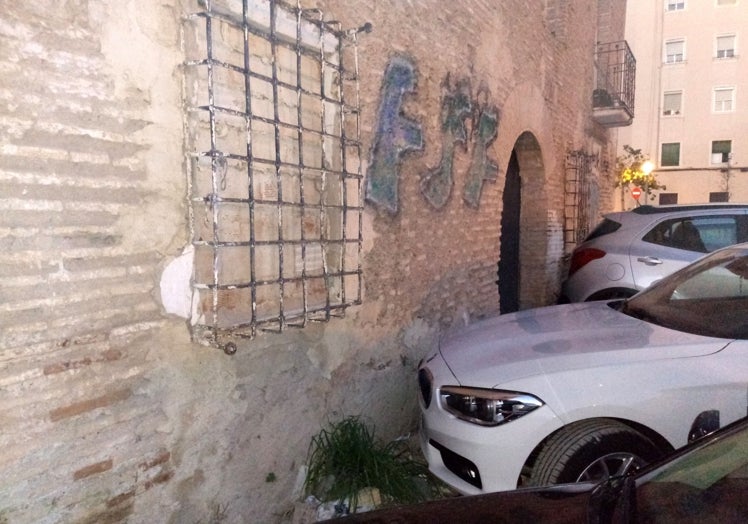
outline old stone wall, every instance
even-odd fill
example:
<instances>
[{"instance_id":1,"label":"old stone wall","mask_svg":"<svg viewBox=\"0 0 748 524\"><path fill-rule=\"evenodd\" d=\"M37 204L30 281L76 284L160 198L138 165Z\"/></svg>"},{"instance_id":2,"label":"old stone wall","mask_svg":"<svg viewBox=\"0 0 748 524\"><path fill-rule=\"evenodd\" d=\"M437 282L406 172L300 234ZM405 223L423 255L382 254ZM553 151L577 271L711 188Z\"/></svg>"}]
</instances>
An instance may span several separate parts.
<instances>
[{"instance_id":1,"label":"old stone wall","mask_svg":"<svg viewBox=\"0 0 748 524\"><path fill-rule=\"evenodd\" d=\"M609 132L592 124L590 100L597 2L589 0L464 2L382 0L376 2L304 1L347 28L373 27L358 35L361 135L365 175L374 179L374 144L386 136L380 110L387 87L388 64L399 61L412 69L414 85L402 95L397 114L420 129L422 145L398 156L395 208L367 197L363 218L363 303L349 308L344 318L238 341L235 356L192 342L187 310L168 306L176 293L190 292L189 283L162 292L163 274L189 243L182 31L184 15L202 9L196 0L43 1L6 4L0 16L0 149L0 427L0 522L287 522L310 439L328 421L361 414L387 439L416 431L415 365L442 331L498 312L497 275L504 176L513 149L517 153L522 181L520 290L522 307L550 304L558 291L563 217L564 160L569 149L609 154ZM478 190L469 187L470 173L478 173Z\"/></svg>"}]
</instances>

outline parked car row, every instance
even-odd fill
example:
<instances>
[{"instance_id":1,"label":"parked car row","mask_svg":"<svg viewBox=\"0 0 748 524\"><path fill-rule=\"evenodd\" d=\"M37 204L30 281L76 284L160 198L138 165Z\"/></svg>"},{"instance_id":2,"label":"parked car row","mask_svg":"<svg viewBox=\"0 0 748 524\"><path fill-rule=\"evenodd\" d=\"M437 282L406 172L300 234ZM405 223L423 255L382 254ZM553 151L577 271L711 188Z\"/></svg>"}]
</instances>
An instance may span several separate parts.
<instances>
[{"instance_id":1,"label":"parked car row","mask_svg":"<svg viewBox=\"0 0 748 524\"><path fill-rule=\"evenodd\" d=\"M570 303L518 312L483 320L444 336L418 366L421 447L432 473L466 497L356 517L351 522L748 522L748 421L742 418L748 414L748 241L748 222L748 205L706 205L702 206L642 207L630 212L609 214L575 251L564 290Z\"/></svg>"},{"instance_id":2,"label":"parked car row","mask_svg":"<svg viewBox=\"0 0 748 524\"><path fill-rule=\"evenodd\" d=\"M480 321L445 338L425 358L418 372L422 418L422 447L432 472L462 493L471 494L512 489L521 486L604 479L652 461L687 443L689 439L745 415L748 407L748 243L720 250L669 276L629 299L568 304L522 311Z\"/></svg>"}]
</instances>

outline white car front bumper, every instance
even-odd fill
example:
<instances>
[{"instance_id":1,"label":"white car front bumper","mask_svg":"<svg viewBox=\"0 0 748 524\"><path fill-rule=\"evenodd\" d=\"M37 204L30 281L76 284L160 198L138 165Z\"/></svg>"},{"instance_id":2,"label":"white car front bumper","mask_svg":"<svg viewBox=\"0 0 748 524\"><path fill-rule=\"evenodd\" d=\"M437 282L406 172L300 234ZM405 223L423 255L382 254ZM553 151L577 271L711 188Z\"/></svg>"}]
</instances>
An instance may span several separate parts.
<instances>
[{"instance_id":1,"label":"white car front bumper","mask_svg":"<svg viewBox=\"0 0 748 524\"><path fill-rule=\"evenodd\" d=\"M491 427L482 426L459 419L445 410L440 402L439 388L444 385L455 385L456 381L438 353L425 364L432 377L431 400L427 408L423 396L419 401L422 412L420 434L422 450L428 462L430 471L439 478L463 494L475 494L516 489L525 462L537 445L548 435L563 425L554 412L545 405L514 421Z\"/></svg>"}]
</instances>

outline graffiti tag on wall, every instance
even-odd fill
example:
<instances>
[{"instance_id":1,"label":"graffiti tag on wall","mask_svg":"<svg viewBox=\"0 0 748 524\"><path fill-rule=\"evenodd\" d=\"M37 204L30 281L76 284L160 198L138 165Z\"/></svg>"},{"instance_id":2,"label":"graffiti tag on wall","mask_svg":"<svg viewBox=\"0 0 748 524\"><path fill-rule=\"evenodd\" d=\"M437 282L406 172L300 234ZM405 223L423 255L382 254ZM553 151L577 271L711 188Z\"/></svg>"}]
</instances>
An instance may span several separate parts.
<instances>
[{"instance_id":1,"label":"graffiti tag on wall","mask_svg":"<svg viewBox=\"0 0 748 524\"><path fill-rule=\"evenodd\" d=\"M454 169L454 157L457 150L469 151L471 155L462 196L467 206L478 208L484 181L496 181L499 171L497 163L488 156L488 149L498 135L499 110L489 103L487 90L481 90L474 99L468 78L453 81L448 74L442 84L442 96L440 118L441 144L441 156L439 164L424 175L421 181L421 191L425 199L437 210L447 204L452 192ZM400 169L403 156L409 152L423 149L422 128L418 122L402 114L403 96L415 89L415 67L409 59L395 56L389 63L383 79L377 125L367 176L366 200L395 215L398 210L398 189ZM469 132L466 125L467 120L472 124Z\"/></svg>"},{"instance_id":2,"label":"graffiti tag on wall","mask_svg":"<svg viewBox=\"0 0 748 524\"><path fill-rule=\"evenodd\" d=\"M485 99L475 104L473 132L473 146L471 162L463 192L463 199L469 205L475 208L479 206L480 198L484 181L494 181L498 178L499 168L495 161L488 156L488 149L497 137L499 121L499 113L497 108L489 104L487 100L487 94L484 90Z\"/></svg>"},{"instance_id":3,"label":"graffiti tag on wall","mask_svg":"<svg viewBox=\"0 0 748 524\"><path fill-rule=\"evenodd\" d=\"M395 57L389 63L383 79L382 92L378 115L377 127L369 165L366 189L366 199L393 214L398 212L398 193L399 171L402 158L406 153L423 149L421 125L401 114L404 94L414 91L416 78L414 65L407 58Z\"/></svg>"},{"instance_id":4,"label":"graffiti tag on wall","mask_svg":"<svg viewBox=\"0 0 748 524\"><path fill-rule=\"evenodd\" d=\"M423 194L427 201L437 208L443 207L451 194L454 156L457 146L466 147L467 135L465 120L470 117L472 108L469 83L465 78L453 85L448 74L442 85L444 90L441 107L441 132L442 152L441 161L437 167L429 171L422 180L421 189Z\"/></svg>"}]
</instances>

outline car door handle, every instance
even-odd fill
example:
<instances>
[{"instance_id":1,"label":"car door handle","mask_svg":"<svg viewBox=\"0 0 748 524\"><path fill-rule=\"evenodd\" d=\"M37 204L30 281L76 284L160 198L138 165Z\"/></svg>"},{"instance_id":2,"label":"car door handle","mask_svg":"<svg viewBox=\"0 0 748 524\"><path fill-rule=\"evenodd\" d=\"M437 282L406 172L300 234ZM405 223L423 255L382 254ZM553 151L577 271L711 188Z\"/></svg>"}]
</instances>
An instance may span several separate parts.
<instances>
[{"instance_id":1,"label":"car door handle","mask_svg":"<svg viewBox=\"0 0 748 524\"><path fill-rule=\"evenodd\" d=\"M638 261L650 266L652 266L659 265L663 263L659 258L647 256L645 257L638 257L637 260Z\"/></svg>"}]
</instances>

